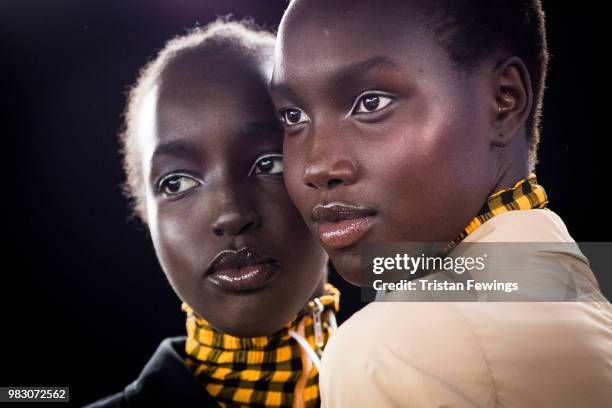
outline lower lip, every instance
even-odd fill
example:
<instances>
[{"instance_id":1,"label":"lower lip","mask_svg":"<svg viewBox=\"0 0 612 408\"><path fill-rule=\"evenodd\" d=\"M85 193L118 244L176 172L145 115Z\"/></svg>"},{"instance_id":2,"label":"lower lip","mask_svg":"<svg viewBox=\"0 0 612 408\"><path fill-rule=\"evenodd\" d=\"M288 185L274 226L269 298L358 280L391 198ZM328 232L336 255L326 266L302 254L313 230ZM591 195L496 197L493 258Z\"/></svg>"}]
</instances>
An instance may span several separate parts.
<instances>
[{"instance_id":1,"label":"lower lip","mask_svg":"<svg viewBox=\"0 0 612 408\"><path fill-rule=\"evenodd\" d=\"M368 217L344 220L332 223L325 223L319 224L319 237L322 243L328 247L336 249L345 248L354 244L362 238L372 226L373 216L368 216Z\"/></svg>"},{"instance_id":2,"label":"lower lip","mask_svg":"<svg viewBox=\"0 0 612 408\"><path fill-rule=\"evenodd\" d=\"M213 273L206 276L207 279L217 286L225 290L240 292L247 291L253 291L262 288L267 285L279 270L279 265L274 262L268 262L259 264L246 266L239 268L218 270Z\"/></svg>"}]
</instances>

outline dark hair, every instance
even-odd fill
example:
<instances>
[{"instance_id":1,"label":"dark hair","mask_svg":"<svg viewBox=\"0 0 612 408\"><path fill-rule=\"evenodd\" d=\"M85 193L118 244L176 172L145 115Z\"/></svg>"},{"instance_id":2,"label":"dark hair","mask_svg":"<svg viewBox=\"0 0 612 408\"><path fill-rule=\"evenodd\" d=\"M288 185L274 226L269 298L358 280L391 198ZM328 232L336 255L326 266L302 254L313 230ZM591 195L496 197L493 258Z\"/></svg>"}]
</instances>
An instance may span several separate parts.
<instances>
[{"instance_id":1,"label":"dark hair","mask_svg":"<svg viewBox=\"0 0 612 408\"><path fill-rule=\"evenodd\" d=\"M529 73L533 89L534 103L526 124L529 147L529 163L532 171L537 163L537 148L540 138L542 104L549 57L546 38L545 17L540 0L426 0L422 3L431 14L428 19L439 43L458 67L469 70L480 61L501 49L521 58Z\"/></svg>"},{"instance_id":2,"label":"dark hair","mask_svg":"<svg viewBox=\"0 0 612 408\"><path fill-rule=\"evenodd\" d=\"M191 56L195 53L202 53L209 54L232 49L243 55L252 57L262 64L271 64L272 55L274 50L275 36L271 32L263 30L254 24L252 20L232 21L228 18L220 18L205 27L196 27L184 35L176 37L167 42L154 58L141 69L135 83L130 89L127 96L127 104L123 117L123 126L119 136L120 148L126 180L121 184L122 193L129 200L130 218L140 219L144 224L148 223L146 212L143 176L135 134L138 121L137 117L142 99L156 82L161 78L168 67Z\"/></svg>"}]
</instances>

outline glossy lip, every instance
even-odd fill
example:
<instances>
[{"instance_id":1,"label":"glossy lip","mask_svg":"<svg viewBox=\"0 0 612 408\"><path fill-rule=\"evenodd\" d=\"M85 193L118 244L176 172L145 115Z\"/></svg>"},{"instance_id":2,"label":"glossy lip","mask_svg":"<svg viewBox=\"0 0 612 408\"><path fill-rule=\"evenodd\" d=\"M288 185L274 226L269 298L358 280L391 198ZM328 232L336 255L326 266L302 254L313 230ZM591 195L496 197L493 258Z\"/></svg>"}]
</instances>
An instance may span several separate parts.
<instances>
[{"instance_id":1,"label":"glossy lip","mask_svg":"<svg viewBox=\"0 0 612 408\"><path fill-rule=\"evenodd\" d=\"M236 250L223 250L216 255L211 262L204 275L206 279L218 287L225 290L240 292L257 290L267 285L270 280L275 276L280 269L280 265L278 261L254 249L246 247Z\"/></svg>"},{"instance_id":2,"label":"glossy lip","mask_svg":"<svg viewBox=\"0 0 612 408\"><path fill-rule=\"evenodd\" d=\"M313 209L312 216L312 221L318 225L318 232L320 241L328 247L335 249L340 249L348 247L354 244L362 238L372 227L376 211L371 209L342 203L330 203L323 205L318 205Z\"/></svg>"}]
</instances>

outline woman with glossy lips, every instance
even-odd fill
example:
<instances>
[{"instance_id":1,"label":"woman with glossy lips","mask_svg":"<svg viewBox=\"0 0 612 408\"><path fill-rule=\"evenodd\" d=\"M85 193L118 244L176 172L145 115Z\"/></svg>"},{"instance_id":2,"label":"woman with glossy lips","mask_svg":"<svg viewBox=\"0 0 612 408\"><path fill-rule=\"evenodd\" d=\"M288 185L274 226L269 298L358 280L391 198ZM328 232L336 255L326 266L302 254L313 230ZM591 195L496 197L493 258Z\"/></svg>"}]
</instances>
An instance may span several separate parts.
<instances>
[{"instance_id":1,"label":"woman with glossy lips","mask_svg":"<svg viewBox=\"0 0 612 408\"><path fill-rule=\"evenodd\" d=\"M344 322L326 348L320 371L322 407L612 407L612 329L612 306L601 293L587 259L581 254L559 215L547 208L548 197L534 174L541 109L548 58L542 3L538 0L403 0L378 2L363 0L292 0L280 24L271 92L285 126L284 156L287 189L313 233L320 240L341 276L351 283L362 286L361 253L367 243L401 242L438 244L455 251L462 242L518 242L531 244L510 263L523 265L524 271L546 289L559 288L559 302L416 302L411 291L381 291L378 298L389 302L372 302ZM573 288L559 271L571 271L572 281L584 283L580 290ZM556 243L558 250L539 251L533 242ZM584 185L572 185L576 197L584 197Z\"/></svg>"},{"instance_id":2,"label":"woman with glossy lips","mask_svg":"<svg viewBox=\"0 0 612 408\"><path fill-rule=\"evenodd\" d=\"M234 405L298 407L318 406L318 360L325 343L334 328L339 292L327 283L327 256L310 233L286 192L283 179L282 131L266 87L270 76L274 37L245 23L221 21L172 40L143 71L131 92L122 141L128 193L134 200L135 213L147 224L158 258L187 315L187 336L165 340L138 379L124 391L92 406L187 406Z\"/></svg>"}]
</instances>

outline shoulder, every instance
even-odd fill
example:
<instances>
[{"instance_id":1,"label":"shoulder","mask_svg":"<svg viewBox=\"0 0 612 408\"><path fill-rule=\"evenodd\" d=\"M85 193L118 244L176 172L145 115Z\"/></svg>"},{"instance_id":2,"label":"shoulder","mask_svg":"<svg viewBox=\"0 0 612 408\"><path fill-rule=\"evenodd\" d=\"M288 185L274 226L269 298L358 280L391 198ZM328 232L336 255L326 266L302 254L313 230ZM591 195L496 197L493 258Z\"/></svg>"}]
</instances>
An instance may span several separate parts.
<instances>
[{"instance_id":1,"label":"shoulder","mask_svg":"<svg viewBox=\"0 0 612 408\"><path fill-rule=\"evenodd\" d=\"M168 407L180 406L185 407L199 406L210 407L219 406L197 381L184 363L185 354L184 352L185 336L166 338L162 341L135 381L130 384L121 392L91 404L87 408L116 407L143 407L147 406Z\"/></svg>"},{"instance_id":2,"label":"shoulder","mask_svg":"<svg viewBox=\"0 0 612 408\"><path fill-rule=\"evenodd\" d=\"M612 336L606 323L612 316L612 308L609 303L474 303L376 302L368 305L342 325L330 340L323 355L320 377L323 406L350 406L364 400L364 406L495 406L499 403L510 406L544 406L546 401L556 401L555 406L576 406L581 399L594 402L609 401L606 384L612 381L612 371L605 356L612 347ZM576 385L575 376L586 380Z\"/></svg>"},{"instance_id":3,"label":"shoulder","mask_svg":"<svg viewBox=\"0 0 612 408\"><path fill-rule=\"evenodd\" d=\"M532 209L528 210L517 210L507 211L497 215L488 220L466 237L463 242L575 242L560 216L550 209Z\"/></svg>"},{"instance_id":4,"label":"shoulder","mask_svg":"<svg viewBox=\"0 0 612 408\"><path fill-rule=\"evenodd\" d=\"M550 209L529 209L508 211L497 215L485 222L464 239L458 246L469 251L470 244L486 244L477 249L486 248L489 254L497 254L499 258L508 260L513 257L511 265L514 269L520 269L526 271L533 270L562 272L555 277L559 284L561 278L576 281L576 285L581 287L580 293L590 293L599 291L599 285L590 267L590 262L571 235L561 217ZM510 243L511 245L499 246L494 243ZM487 242L492 245L486 246Z\"/></svg>"},{"instance_id":5,"label":"shoulder","mask_svg":"<svg viewBox=\"0 0 612 408\"><path fill-rule=\"evenodd\" d=\"M324 352L320 376L321 392L325 406L349 406L352 402L365 401L364 406L378 406L382 404L397 406L453 406L463 400L463 406L489 406L494 394L487 364L480 349L480 340L457 310L447 303L403 302L376 302L368 305L345 322L331 338ZM402 394L399 390L410 390ZM462 399L468 396L470 401Z\"/></svg>"}]
</instances>

